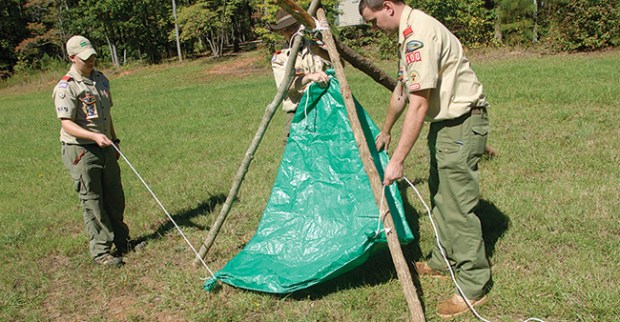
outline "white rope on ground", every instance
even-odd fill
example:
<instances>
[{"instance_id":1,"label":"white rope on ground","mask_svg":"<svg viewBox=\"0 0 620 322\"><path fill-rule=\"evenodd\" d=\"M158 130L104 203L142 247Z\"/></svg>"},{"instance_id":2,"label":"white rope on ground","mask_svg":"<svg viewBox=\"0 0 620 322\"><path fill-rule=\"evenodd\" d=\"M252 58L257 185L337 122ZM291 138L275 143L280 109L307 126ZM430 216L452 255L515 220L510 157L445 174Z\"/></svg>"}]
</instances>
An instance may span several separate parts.
<instances>
[{"instance_id":1,"label":"white rope on ground","mask_svg":"<svg viewBox=\"0 0 620 322\"><path fill-rule=\"evenodd\" d=\"M213 277L215 277L213 272L209 268L205 262L182 231L175 221L154 193L149 186L117 146L113 142L112 146L119 154L133 171L141 181L165 213L176 228L185 241L189 246L207 270L211 275Z\"/></svg>"},{"instance_id":2,"label":"white rope on ground","mask_svg":"<svg viewBox=\"0 0 620 322\"><path fill-rule=\"evenodd\" d=\"M435 237L436 242L445 262L448 269L450 273L451 277L459 292L462 297L474 315L479 319L486 322L490 322L490 321L482 317L474 308L471 304L458 283L457 283L453 269L448 260L444 249L440 242L436 225L432 217L431 211L430 209L415 186L405 177L402 178L412 187L419 199L426 209L427 213L432 225L434 231ZM529 318L523 322L533 321L546 322L542 320L537 318Z\"/></svg>"}]
</instances>

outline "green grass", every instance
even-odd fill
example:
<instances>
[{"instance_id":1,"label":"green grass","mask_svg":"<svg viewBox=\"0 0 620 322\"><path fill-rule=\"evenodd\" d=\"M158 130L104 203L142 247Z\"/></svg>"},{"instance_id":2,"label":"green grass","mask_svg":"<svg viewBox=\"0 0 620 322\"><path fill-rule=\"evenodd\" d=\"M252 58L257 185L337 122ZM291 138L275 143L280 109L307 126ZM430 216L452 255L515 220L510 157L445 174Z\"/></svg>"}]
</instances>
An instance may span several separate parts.
<instances>
[{"instance_id":1,"label":"green grass","mask_svg":"<svg viewBox=\"0 0 620 322\"><path fill-rule=\"evenodd\" d=\"M493 321L520 321L532 316L551 321L613 321L619 319L620 246L620 143L620 54L613 52L583 55L533 56L472 60L491 103L492 132L489 142L500 152L497 158L481 162L483 226L493 268L494 285L488 303L478 309L481 315ZM91 265L78 201L59 156L58 127L50 95L59 75L38 77L35 82L0 86L0 126L2 154L0 161L0 320L42 320L137 321L170 320L228 321L407 321L407 307L388 254L378 254L358 270L310 290L283 297L245 291L224 285L212 294L201 290L206 269L192 266L193 254L145 188L125 163L121 163L127 201L126 220L135 238L145 238L150 243L144 252L128 254L125 267L114 271ZM224 75L210 72L239 58L221 62L199 61L140 68L109 74L115 102L113 114L124 152L196 247L203 241L228 192L234 175L276 90L269 68L234 68ZM283 150L281 139L284 114L278 112L265 136L227 220L206 260L213 271L223 266L252 237L269 195ZM354 94L378 124L382 123L389 92L349 66L347 72ZM412 248L417 255L428 252L433 242L430 222L412 190L406 189L406 202L420 239ZM422 136L407 161L405 176L418 183L417 187L428 200L426 135ZM436 304L452 293L451 282L423 278L420 283L428 320L437 321ZM391 68L393 63L381 62L382 67Z\"/></svg>"}]
</instances>

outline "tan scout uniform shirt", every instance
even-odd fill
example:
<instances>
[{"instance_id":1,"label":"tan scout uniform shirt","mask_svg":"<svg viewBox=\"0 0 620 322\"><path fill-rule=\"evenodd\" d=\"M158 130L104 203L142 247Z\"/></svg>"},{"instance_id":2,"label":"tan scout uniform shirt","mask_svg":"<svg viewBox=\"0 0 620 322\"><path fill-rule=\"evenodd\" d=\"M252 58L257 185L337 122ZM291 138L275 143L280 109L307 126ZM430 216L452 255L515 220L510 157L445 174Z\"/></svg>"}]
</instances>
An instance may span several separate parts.
<instances>
[{"instance_id":1,"label":"tan scout uniform shirt","mask_svg":"<svg viewBox=\"0 0 620 322\"><path fill-rule=\"evenodd\" d=\"M401 16L399 31L399 53L400 57L399 78L409 92L413 92L425 89L430 89L429 107L425 120L431 122L456 118L470 111L471 107L478 99L483 97L483 89L463 52L462 46L458 39L443 25L437 20L421 11L406 6Z\"/></svg>"},{"instance_id":2,"label":"tan scout uniform shirt","mask_svg":"<svg viewBox=\"0 0 620 322\"><path fill-rule=\"evenodd\" d=\"M108 79L100 72L96 70L92 70L92 80L87 78L83 78L73 66L68 73L61 80L54 89L53 94L53 98L58 119L69 119L83 128L93 132L105 134L108 138L113 139L112 134L110 111L113 104ZM75 137L67 133L61 127L60 134L60 140L65 143L72 144L91 144L96 142Z\"/></svg>"},{"instance_id":3,"label":"tan scout uniform shirt","mask_svg":"<svg viewBox=\"0 0 620 322\"><path fill-rule=\"evenodd\" d=\"M295 66L295 76L300 76L321 71L328 69L330 63L324 60L310 49L311 42L306 39L298 54ZM277 88L278 88L284 79L286 73L285 66L290 54L290 48L285 48L276 52L275 52L272 58L272 67ZM300 88L293 88L289 89L287 96L282 102L284 112L291 112L295 111L300 100L307 86Z\"/></svg>"}]
</instances>

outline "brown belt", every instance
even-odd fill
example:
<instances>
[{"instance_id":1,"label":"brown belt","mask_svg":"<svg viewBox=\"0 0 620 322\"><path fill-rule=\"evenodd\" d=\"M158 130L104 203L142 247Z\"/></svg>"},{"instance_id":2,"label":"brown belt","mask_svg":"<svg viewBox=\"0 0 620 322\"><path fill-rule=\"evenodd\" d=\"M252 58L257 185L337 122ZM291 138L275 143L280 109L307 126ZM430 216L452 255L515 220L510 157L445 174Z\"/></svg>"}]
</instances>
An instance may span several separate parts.
<instances>
[{"instance_id":1,"label":"brown belt","mask_svg":"<svg viewBox=\"0 0 620 322\"><path fill-rule=\"evenodd\" d=\"M474 115L481 115L482 113L483 107L472 107L471 110L471 114Z\"/></svg>"}]
</instances>

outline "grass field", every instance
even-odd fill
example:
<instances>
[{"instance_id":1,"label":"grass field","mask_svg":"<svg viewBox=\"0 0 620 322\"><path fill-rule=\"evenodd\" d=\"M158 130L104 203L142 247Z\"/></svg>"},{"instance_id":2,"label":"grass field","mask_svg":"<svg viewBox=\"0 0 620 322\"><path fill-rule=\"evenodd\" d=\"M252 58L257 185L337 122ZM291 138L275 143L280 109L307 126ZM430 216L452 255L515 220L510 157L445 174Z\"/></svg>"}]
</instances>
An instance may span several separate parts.
<instances>
[{"instance_id":1,"label":"grass field","mask_svg":"<svg viewBox=\"0 0 620 322\"><path fill-rule=\"evenodd\" d=\"M478 312L491 321L522 321L531 316L550 321L618 321L620 317L620 113L620 51L600 53L550 56L509 54L494 58L472 55L475 68L491 103L492 132L489 142L499 151L499 157L481 162L482 190L481 218L493 270L494 286L487 302ZM50 95L59 75L0 89L0 126L2 154L0 158L0 321L406 321L409 313L388 254L378 254L365 265L347 275L304 292L280 296L245 291L224 285L212 294L202 290L206 269L192 266L193 254L154 200L125 163L121 164L127 201L126 220L134 237L149 241L143 252L129 254L122 269L107 269L91 265L79 203L60 159L59 129ZM219 61L204 60L108 72L115 101L113 115L124 153L152 188L194 245L200 245L219 210L265 109L276 92L271 73L255 52ZM218 270L251 239L270 193L284 147L281 142L284 114L278 111L263 140L231 212L207 258L210 269ZM346 69L353 92L378 125L382 123L389 92L359 72ZM411 246L417 254L429 251L433 242L431 225L412 189L404 190L406 203L419 227L418 242ZM422 195L428 199L426 139L424 134L409 157L404 175L417 183ZM436 304L452 293L450 281L421 278L420 287L428 321L437 321ZM384 69L395 64L382 61ZM473 315L461 320L474 321Z\"/></svg>"}]
</instances>

